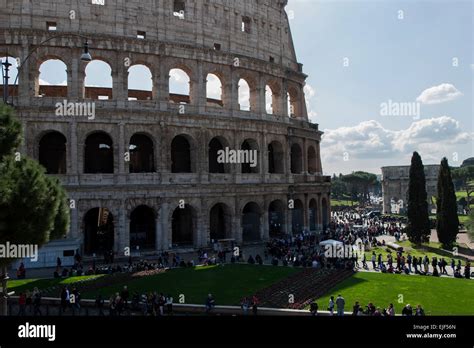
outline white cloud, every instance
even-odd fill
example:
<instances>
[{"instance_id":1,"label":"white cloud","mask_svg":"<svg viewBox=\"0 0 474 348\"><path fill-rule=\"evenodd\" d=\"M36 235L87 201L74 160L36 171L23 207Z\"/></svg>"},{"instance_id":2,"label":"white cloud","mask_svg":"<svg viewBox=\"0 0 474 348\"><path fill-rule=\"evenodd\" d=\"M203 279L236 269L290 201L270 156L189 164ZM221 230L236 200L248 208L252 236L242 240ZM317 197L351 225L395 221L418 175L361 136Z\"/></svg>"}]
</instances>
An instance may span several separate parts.
<instances>
[{"instance_id":1,"label":"white cloud","mask_svg":"<svg viewBox=\"0 0 474 348\"><path fill-rule=\"evenodd\" d=\"M315 102L316 92L314 88L309 84L305 84L304 91L306 103L308 114L309 120L316 123L317 121L316 120L318 116L317 112L314 110L313 106L313 102Z\"/></svg>"},{"instance_id":2,"label":"white cloud","mask_svg":"<svg viewBox=\"0 0 474 348\"><path fill-rule=\"evenodd\" d=\"M407 159L413 151L419 151L426 160L432 163L437 163L445 156L450 156L455 152L462 152L466 145L470 146L474 140L474 133L465 132L457 120L447 116L421 120L413 123L405 130L392 130L385 128L378 122L374 120L363 122L353 127L343 127L333 130L326 130L322 143L322 151L323 161L332 165L343 160L344 154L349 154L353 166L366 161L372 165L384 162L389 162L393 165L407 164ZM341 162L340 167L344 166Z\"/></svg>"},{"instance_id":3,"label":"white cloud","mask_svg":"<svg viewBox=\"0 0 474 348\"><path fill-rule=\"evenodd\" d=\"M419 97L417 98L417 102L424 104L438 104L455 100L463 95L454 85L446 83L440 85L432 87L423 91Z\"/></svg>"}]
</instances>

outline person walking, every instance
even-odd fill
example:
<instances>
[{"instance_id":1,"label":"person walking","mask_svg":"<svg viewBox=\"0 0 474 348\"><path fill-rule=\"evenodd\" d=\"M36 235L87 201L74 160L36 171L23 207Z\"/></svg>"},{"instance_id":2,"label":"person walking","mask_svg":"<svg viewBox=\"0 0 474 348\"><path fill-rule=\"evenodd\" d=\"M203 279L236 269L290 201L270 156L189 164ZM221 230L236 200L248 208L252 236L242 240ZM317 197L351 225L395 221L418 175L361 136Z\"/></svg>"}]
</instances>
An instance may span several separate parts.
<instances>
[{"instance_id":1,"label":"person walking","mask_svg":"<svg viewBox=\"0 0 474 348\"><path fill-rule=\"evenodd\" d=\"M331 296L329 302L328 311L329 311L331 316L335 315L334 314L334 304L335 306L334 300L334 296Z\"/></svg>"},{"instance_id":2,"label":"person walking","mask_svg":"<svg viewBox=\"0 0 474 348\"><path fill-rule=\"evenodd\" d=\"M312 316L317 316L318 312L318 304L314 301L313 301L310 306L310 312Z\"/></svg>"},{"instance_id":3,"label":"person walking","mask_svg":"<svg viewBox=\"0 0 474 348\"><path fill-rule=\"evenodd\" d=\"M26 302L26 296L24 293L20 293L18 303L19 307L19 311L18 316L25 316Z\"/></svg>"},{"instance_id":4,"label":"person walking","mask_svg":"<svg viewBox=\"0 0 474 348\"><path fill-rule=\"evenodd\" d=\"M340 316L344 316L344 311L345 301L343 297L339 294L336 300L337 311L337 315Z\"/></svg>"}]
</instances>

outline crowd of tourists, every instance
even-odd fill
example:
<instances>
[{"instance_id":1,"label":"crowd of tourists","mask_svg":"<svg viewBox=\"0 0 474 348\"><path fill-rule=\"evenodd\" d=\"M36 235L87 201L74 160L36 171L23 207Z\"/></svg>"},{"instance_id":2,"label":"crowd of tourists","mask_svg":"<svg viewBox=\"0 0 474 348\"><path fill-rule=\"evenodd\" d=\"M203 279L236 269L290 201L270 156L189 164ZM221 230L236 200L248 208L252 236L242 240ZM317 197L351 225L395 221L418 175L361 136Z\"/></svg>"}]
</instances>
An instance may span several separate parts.
<instances>
[{"instance_id":1,"label":"crowd of tourists","mask_svg":"<svg viewBox=\"0 0 474 348\"><path fill-rule=\"evenodd\" d=\"M376 307L372 302L368 303L364 308L357 300L352 308L351 316L396 316L394 304L391 302L387 308ZM338 316L343 316L347 314L345 311L346 307L346 302L342 295L338 295L336 299L332 296L330 297L327 310L331 316L337 315ZM409 303L403 307L401 314L403 316L425 316L425 312L421 305L416 305L418 306L414 309ZM319 307L317 302L312 302L309 310L312 316L318 316Z\"/></svg>"}]
</instances>

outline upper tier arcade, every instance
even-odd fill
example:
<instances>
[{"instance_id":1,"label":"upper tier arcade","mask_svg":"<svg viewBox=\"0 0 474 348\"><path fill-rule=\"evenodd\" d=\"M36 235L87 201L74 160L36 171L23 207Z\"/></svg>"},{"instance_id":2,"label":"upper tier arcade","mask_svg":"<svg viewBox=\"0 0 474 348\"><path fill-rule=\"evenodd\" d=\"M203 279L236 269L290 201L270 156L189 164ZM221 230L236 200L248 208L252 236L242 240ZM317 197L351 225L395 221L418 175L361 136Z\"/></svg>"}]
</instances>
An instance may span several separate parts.
<instances>
[{"instance_id":1,"label":"upper tier arcade","mask_svg":"<svg viewBox=\"0 0 474 348\"><path fill-rule=\"evenodd\" d=\"M276 0L204 0L200 1L178 0L41 0L40 6L32 4L32 0L0 0L0 22L3 28L45 30L47 22L55 23L59 32L80 32L86 35L117 36L136 39L138 32L145 33L147 40L179 44L211 49L218 47L222 52L249 57L272 62L295 71L299 70L293 45L288 19L284 8L288 1Z\"/></svg>"}]
</instances>

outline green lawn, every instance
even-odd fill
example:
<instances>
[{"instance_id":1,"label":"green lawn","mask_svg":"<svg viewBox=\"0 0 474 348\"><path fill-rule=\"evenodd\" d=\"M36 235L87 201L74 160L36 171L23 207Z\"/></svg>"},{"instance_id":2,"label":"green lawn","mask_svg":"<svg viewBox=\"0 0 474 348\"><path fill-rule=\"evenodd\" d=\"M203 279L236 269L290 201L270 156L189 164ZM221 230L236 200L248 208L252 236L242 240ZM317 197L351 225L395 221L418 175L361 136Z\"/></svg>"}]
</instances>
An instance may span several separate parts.
<instances>
[{"instance_id":1,"label":"green lawn","mask_svg":"<svg viewBox=\"0 0 474 348\"><path fill-rule=\"evenodd\" d=\"M331 206L335 207L340 206L354 206L354 207L358 206L359 203L356 201L347 200L343 200L331 199Z\"/></svg>"},{"instance_id":2,"label":"green lawn","mask_svg":"<svg viewBox=\"0 0 474 348\"><path fill-rule=\"evenodd\" d=\"M465 279L439 278L428 276L414 276L374 273L360 272L331 289L328 294L316 301L321 309L326 309L331 295L337 297L340 293L346 300L346 311L352 311L352 307L357 300L364 308L371 301L376 307L387 308L391 302L399 315L404 305L410 304L414 307L420 303L424 309L427 315L474 315L474 281ZM403 303L398 302L401 294L403 298Z\"/></svg>"},{"instance_id":3,"label":"green lawn","mask_svg":"<svg viewBox=\"0 0 474 348\"><path fill-rule=\"evenodd\" d=\"M12 280L8 281L8 289L11 291L15 291L17 296L21 292L28 291L26 290L32 291L36 287L41 290L45 290L49 288L56 287L56 288L61 286L68 285L84 281L91 281L102 276L82 276L80 277L72 277L61 279L32 279Z\"/></svg>"},{"instance_id":4,"label":"green lawn","mask_svg":"<svg viewBox=\"0 0 474 348\"><path fill-rule=\"evenodd\" d=\"M177 302L182 293L185 297L185 303L196 304L203 304L208 294L212 293L216 299L216 303L220 305L238 305L244 296L250 296L259 290L264 288L289 276L301 270L292 268L249 265L226 265L221 266L197 267L193 269L175 269L162 274L138 279L126 284L119 284L104 288L99 292L104 296L108 297L112 294L121 290L124 285L128 286L130 293L136 291L140 293L156 291L172 295ZM83 297L92 299L96 297L98 292L83 293Z\"/></svg>"}]
</instances>

